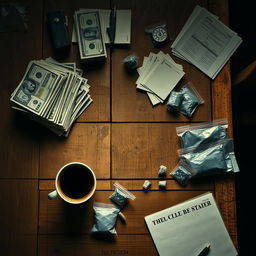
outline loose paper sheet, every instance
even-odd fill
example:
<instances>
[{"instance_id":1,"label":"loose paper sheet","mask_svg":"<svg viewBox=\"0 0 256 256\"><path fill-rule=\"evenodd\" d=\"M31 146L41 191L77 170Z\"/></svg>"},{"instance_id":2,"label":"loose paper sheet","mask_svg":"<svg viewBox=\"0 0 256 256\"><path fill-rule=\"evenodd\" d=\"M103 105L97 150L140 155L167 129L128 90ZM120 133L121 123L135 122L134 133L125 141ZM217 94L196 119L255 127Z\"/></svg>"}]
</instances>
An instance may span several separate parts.
<instances>
[{"instance_id":1,"label":"loose paper sheet","mask_svg":"<svg viewBox=\"0 0 256 256\"><path fill-rule=\"evenodd\" d=\"M213 194L209 192L182 203L147 216L146 215L145 220L152 237L158 251L161 256L197 256L203 247L209 242L211 246L209 256L218 256L222 255L229 256L238 256L237 252L228 233L214 199Z\"/></svg>"},{"instance_id":2,"label":"loose paper sheet","mask_svg":"<svg viewBox=\"0 0 256 256\"><path fill-rule=\"evenodd\" d=\"M241 44L242 40L236 33L219 21L217 17L209 12L204 8L197 6L192 13L188 20L172 45L172 51L174 55L183 59L194 65L211 78L214 79L219 72L240 44Z\"/></svg>"}]
</instances>

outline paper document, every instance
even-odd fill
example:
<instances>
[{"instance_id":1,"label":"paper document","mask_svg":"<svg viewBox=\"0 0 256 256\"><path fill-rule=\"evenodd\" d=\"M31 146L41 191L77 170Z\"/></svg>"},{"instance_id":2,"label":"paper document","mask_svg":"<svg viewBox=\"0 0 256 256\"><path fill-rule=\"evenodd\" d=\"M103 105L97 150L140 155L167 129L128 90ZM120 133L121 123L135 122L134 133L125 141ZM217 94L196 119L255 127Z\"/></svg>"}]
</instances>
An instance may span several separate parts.
<instances>
[{"instance_id":1,"label":"paper document","mask_svg":"<svg viewBox=\"0 0 256 256\"><path fill-rule=\"evenodd\" d=\"M185 73L182 71L176 68L172 63L168 62L165 60L161 61L163 62L158 62L158 63L145 79L143 83L144 88L145 87L155 94L164 101L177 84L183 76Z\"/></svg>"},{"instance_id":2,"label":"paper document","mask_svg":"<svg viewBox=\"0 0 256 256\"><path fill-rule=\"evenodd\" d=\"M175 63L173 59L171 58L169 54L166 54L160 51L156 54L151 52L148 57L144 57L143 65L137 69L139 76L136 82L136 88L140 90L146 91L147 94L153 106L163 102L184 75L183 69L182 65Z\"/></svg>"},{"instance_id":3,"label":"paper document","mask_svg":"<svg viewBox=\"0 0 256 256\"><path fill-rule=\"evenodd\" d=\"M219 19L204 8L197 6L192 13L188 20L172 45L172 51L174 55L183 59L194 65L211 78L214 79L219 72L240 44L241 44L242 40L237 34L221 22L218 20Z\"/></svg>"},{"instance_id":4,"label":"paper document","mask_svg":"<svg viewBox=\"0 0 256 256\"><path fill-rule=\"evenodd\" d=\"M156 247L160 256L198 256L199 253L206 244L210 244L210 249L209 256L237 256L238 254L234 246L225 226L220 213L213 196L212 193L208 192L192 199L171 207L147 216L144 218Z\"/></svg>"}]
</instances>

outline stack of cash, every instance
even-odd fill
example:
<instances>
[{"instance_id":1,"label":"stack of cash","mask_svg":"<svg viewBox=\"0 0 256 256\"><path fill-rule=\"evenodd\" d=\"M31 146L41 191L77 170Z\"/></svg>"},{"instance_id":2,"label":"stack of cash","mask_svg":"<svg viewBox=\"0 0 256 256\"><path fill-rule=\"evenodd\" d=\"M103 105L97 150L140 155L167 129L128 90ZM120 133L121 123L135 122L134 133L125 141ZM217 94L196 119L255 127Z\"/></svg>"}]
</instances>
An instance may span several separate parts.
<instances>
[{"instance_id":1,"label":"stack of cash","mask_svg":"<svg viewBox=\"0 0 256 256\"><path fill-rule=\"evenodd\" d=\"M47 60L30 61L24 76L18 86L11 95L12 108L21 111L29 117L29 118L38 122L45 126L58 135L68 136L69 132L74 121L79 117L92 101L92 100L89 94L89 86L86 79L82 77L82 70L78 69L74 63L60 63L51 58L45 59Z\"/></svg>"},{"instance_id":2,"label":"stack of cash","mask_svg":"<svg viewBox=\"0 0 256 256\"><path fill-rule=\"evenodd\" d=\"M85 61L106 58L107 56L102 30L100 16L98 11L80 10L75 12L74 17L74 23L75 27L76 35L78 42L80 57L81 61Z\"/></svg>"},{"instance_id":3,"label":"stack of cash","mask_svg":"<svg viewBox=\"0 0 256 256\"><path fill-rule=\"evenodd\" d=\"M131 42L131 10L129 9L122 10L124 9L120 10L116 10L116 17L115 38L114 43L117 44L121 45L126 44L130 44ZM88 9L80 8L80 9L76 11L74 16L74 20L76 20L76 13L85 12L97 12L99 13L101 29L102 34L104 43L106 44L110 44L110 42L109 35L107 31L110 26L111 13L111 9ZM72 33L72 43L78 43L78 42L75 23L74 22Z\"/></svg>"}]
</instances>

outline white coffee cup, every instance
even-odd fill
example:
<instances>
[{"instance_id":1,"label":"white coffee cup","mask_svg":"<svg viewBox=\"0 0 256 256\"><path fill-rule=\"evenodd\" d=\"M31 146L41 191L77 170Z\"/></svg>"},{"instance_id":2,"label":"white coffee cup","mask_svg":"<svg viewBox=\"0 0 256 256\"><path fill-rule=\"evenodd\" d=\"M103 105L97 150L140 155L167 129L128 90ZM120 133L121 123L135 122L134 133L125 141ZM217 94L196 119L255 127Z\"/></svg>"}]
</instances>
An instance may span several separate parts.
<instances>
[{"instance_id":1,"label":"white coffee cup","mask_svg":"<svg viewBox=\"0 0 256 256\"><path fill-rule=\"evenodd\" d=\"M58 172L55 179L55 185L56 189L47 195L49 199L53 199L59 196L65 201L71 204L80 204L85 202L89 200L93 195L96 189L96 177L92 169L88 166L83 163L79 162L70 162L62 167Z\"/></svg>"}]
</instances>

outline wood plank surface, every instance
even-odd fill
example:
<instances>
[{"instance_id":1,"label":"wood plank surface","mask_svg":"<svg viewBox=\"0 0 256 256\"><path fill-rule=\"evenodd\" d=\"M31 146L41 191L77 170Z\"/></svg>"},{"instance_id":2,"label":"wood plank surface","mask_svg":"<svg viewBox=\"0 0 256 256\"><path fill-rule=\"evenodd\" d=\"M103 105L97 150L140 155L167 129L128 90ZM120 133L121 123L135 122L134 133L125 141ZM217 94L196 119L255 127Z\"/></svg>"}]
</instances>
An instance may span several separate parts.
<instances>
[{"instance_id":1,"label":"wood plank surface","mask_svg":"<svg viewBox=\"0 0 256 256\"><path fill-rule=\"evenodd\" d=\"M123 65L123 59L130 54L138 54L140 66L144 57L152 51L157 53L159 49L153 48L150 38L144 31L145 27L162 21L166 22L168 31L174 41L196 4L206 8L220 17L223 22L228 24L228 0L160 0L123 1L117 0L71 1L51 0L17 0L28 8L28 31L0 33L1 56L3 65L0 70L2 79L0 94L0 106L3 113L0 128L0 163L2 167L0 173L0 249L1 255L62 255L158 255L144 221L144 216L176 204L208 191L213 192L228 230L237 247L235 191L234 175L203 178L188 183L186 187L180 186L169 174L178 163L179 159L177 151L180 147L179 140L175 128L186 124L223 118L228 118L229 123L228 134L232 138L232 124L230 66L228 62L213 82L199 70L181 59L172 56L176 62L182 64L186 75L178 85L177 90L189 80L193 83L205 102L195 113L191 120L181 115L174 115L168 112L165 104L153 108L146 94L136 90L135 82L138 76L136 72L127 72ZM63 10L68 17L69 23L68 31L71 37L74 11L80 8L95 8L108 9L114 6L118 9L132 9L132 30L131 45L123 46L107 47L108 58L104 61L82 65L79 59L77 44L72 44L69 56L62 61L75 61L83 71L91 87L90 93L94 102L81 116L74 125L68 138L60 138L39 125L27 120L10 108L9 97L21 80L29 60L45 58L53 55L46 25L46 13L50 10ZM47 194L55 189L55 177L59 169L65 164L74 161L79 161L89 165L95 172L97 179L97 189L93 198L83 205L69 205L59 198L52 200L48 199ZM93 201L112 203L109 197L114 191L113 182L118 182L134 193L136 197L135 201L130 200L126 207L122 210L127 219L126 225L117 218L116 228L118 235L114 241L98 240L90 235L90 230L93 224ZM168 167L167 177L163 178L157 177L160 164ZM145 179L149 179L153 183L149 191L143 191L142 186ZM165 191L159 189L158 182L167 179L167 187ZM166 53L170 53L171 42L161 49Z\"/></svg>"},{"instance_id":2,"label":"wood plank surface","mask_svg":"<svg viewBox=\"0 0 256 256\"><path fill-rule=\"evenodd\" d=\"M157 252L152 241L151 237L148 235L119 235L117 240L111 241L105 241L93 239L88 235L79 236L74 238L67 236L59 236L51 235L53 236L40 235L38 245L38 256L53 256L57 255L66 256L74 255L78 256L91 255L97 256L112 255L142 255L153 256L157 255Z\"/></svg>"},{"instance_id":3,"label":"wood plank surface","mask_svg":"<svg viewBox=\"0 0 256 256\"><path fill-rule=\"evenodd\" d=\"M28 1L14 1L24 7L27 12L26 16L27 20L27 31L20 30L0 33L1 64L0 73L1 78L0 103L1 112L0 139L1 143L0 152L0 163L3 168L0 172L0 178L38 178L38 167L37 163L38 159L38 135L34 125L21 115L12 110L10 106L10 100L11 94L18 85L22 78L29 61L41 57L42 43L42 28L43 2L42 0L36 2L27 0Z\"/></svg>"},{"instance_id":4,"label":"wood plank surface","mask_svg":"<svg viewBox=\"0 0 256 256\"><path fill-rule=\"evenodd\" d=\"M38 198L38 180L18 180L0 179L0 203L1 207L0 216L0 254L3 255L13 256L22 255L36 255L37 245Z\"/></svg>"},{"instance_id":5,"label":"wood plank surface","mask_svg":"<svg viewBox=\"0 0 256 256\"><path fill-rule=\"evenodd\" d=\"M43 1L19 0L14 3L15 6L21 6L25 8L27 30L18 30L0 33L1 64L0 73L1 77L0 104L1 112L0 139L1 143L0 150L0 162L1 166L0 175L0 203L1 207L0 214L0 254L9 256L24 255L36 255L37 251L37 231L38 209L38 182L39 136L36 125L11 109L10 104L10 98L11 94L18 85L22 78L29 61L33 59L41 58L42 54L42 29Z\"/></svg>"},{"instance_id":6,"label":"wood plank surface","mask_svg":"<svg viewBox=\"0 0 256 256\"><path fill-rule=\"evenodd\" d=\"M165 104L160 104L154 107L151 104L146 94L136 90L136 81L138 77L137 72L127 72L123 64L123 59L130 54L137 54L139 59L139 67L142 63L144 56L148 56L151 51L157 53L159 49L154 49L150 40L150 36L144 33L145 28L151 25L158 23L162 21L166 22L169 33L174 40L197 3L203 6L207 6L207 1L186 1L176 0L172 1L166 0L150 0L152 1L144 0L139 2L135 0L123 1L114 0L112 4L119 9L132 9L132 26L131 45L128 47L115 47L112 52L112 120L115 122L138 121L189 121L189 119L181 114L175 115L168 111ZM182 64L186 75L178 85L177 90L189 80L194 84L199 93L206 103L199 107L193 116L192 121L205 121L210 120L211 116L210 80L200 71L186 62L172 56L176 62ZM171 50L170 47L172 42L169 42L165 47L160 50L170 54Z\"/></svg>"},{"instance_id":7,"label":"wood plank surface","mask_svg":"<svg viewBox=\"0 0 256 256\"><path fill-rule=\"evenodd\" d=\"M179 138L176 133L176 127L181 126L181 124L167 123L112 123L112 143L111 147L112 153L112 178L117 179L150 179L159 178L158 173L160 165L163 165L167 167L167 178L171 178L170 173L179 163L178 150L180 146ZM214 178L210 177L199 181L200 183L208 182Z\"/></svg>"},{"instance_id":8,"label":"wood plank surface","mask_svg":"<svg viewBox=\"0 0 256 256\"><path fill-rule=\"evenodd\" d=\"M228 133L229 137L233 137L232 118L232 100L230 69L230 61L224 67L219 74L212 83L212 109L213 107L212 118L214 119L227 118L229 122L229 126ZM215 183L215 196L218 203L226 226L229 232L236 247L238 247L237 235L236 214L236 202L235 183L235 179L234 175L229 175L224 177L217 177ZM209 8L212 12L220 17L221 21L228 25L229 19L228 11L229 9L228 1L214 0L209 0Z\"/></svg>"},{"instance_id":9,"label":"wood plank surface","mask_svg":"<svg viewBox=\"0 0 256 256\"><path fill-rule=\"evenodd\" d=\"M93 225L93 202L114 203L108 198L113 192L113 190L108 190L106 191L97 191L91 200L85 204L76 206L65 203L62 199L58 198L54 200L49 200L47 196L50 191L40 191L39 229L39 234L47 234L72 235L90 234L90 231ZM155 212L172 206L176 204L206 192L201 190L189 191L161 191L130 191L136 196L136 200L130 200L122 212L127 218L126 224L117 219L116 228L118 234L148 234L148 231L144 221L145 216Z\"/></svg>"},{"instance_id":10,"label":"wood plank surface","mask_svg":"<svg viewBox=\"0 0 256 256\"><path fill-rule=\"evenodd\" d=\"M51 179L53 180L40 180L39 183L39 190L55 190L55 179ZM97 190L109 190L111 189L111 185L110 180L97 180L96 187Z\"/></svg>"},{"instance_id":11,"label":"wood plank surface","mask_svg":"<svg viewBox=\"0 0 256 256\"><path fill-rule=\"evenodd\" d=\"M81 63L79 55L78 44L72 44L69 55L64 59L60 61L72 62L76 62L77 66L83 69L84 71L83 77L87 78L90 86L90 94L93 100L93 102L86 111L85 110L78 120L79 122L96 121L110 121L110 53L108 49L107 50L108 57L106 60L99 62L90 62L86 64ZM69 35L71 40L72 36L73 24L74 24L73 17L75 11L79 10L79 8L94 8L109 9L110 5L110 1L100 0L88 1L76 0L72 1L71 5L69 1L55 0L45 0L45 10L44 21L46 25L46 13L51 10L62 10L68 18L69 23L68 28ZM50 56L54 56L49 35L49 33L45 27L44 32L43 57L45 58Z\"/></svg>"},{"instance_id":12,"label":"wood plank surface","mask_svg":"<svg viewBox=\"0 0 256 256\"><path fill-rule=\"evenodd\" d=\"M214 186L213 182L209 179L199 179L192 181L188 182L188 184L184 187L180 186L175 180L171 179L167 176L168 178L163 177L156 180L148 180L151 182L151 186L148 191L143 191L146 192L146 193L153 190L158 191L159 191L159 181L164 180L166 180L167 183L166 190L174 190L172 191L179 190L206 190L204 191L214 190ZM111 186L114 191L115 187L114 188L113 183L117 182L129 190L142 190L142 185L143 187L144 180L138 180L132 179L130 180L112 180L111 185Z\"/></svg>"},{"instance_id":13,"label":"wood plank surface","mask_svg":"<svg viewBox=\"0 0 256 256\"><path fill-rule=\"evenodd\" d=\"M55 178L56 175L60 168L69 162L83 162L92 168L97 178L110 178L110 125L102 123L76 123L71 131L72 135L67 138L59 138L54 135L48 135L47 137L43 138L40 144L40 178Z\"/></svg>"},{"instance_id":14,"label":"wood plank surface","mask_svg":"<svg viewBox=\"0 0 256 256\"><path fill-rule=\"evenodd\" d=\"M202 179L197 179L192 182L189 182L186 187L181 187L176 181L171 179L160 178L156 180L151 180L150 179L151 185L148 191L143 191L146 192L146 193L150 191L155 190L159 191L159 187L158 183L162 180L166 180L167 181L167 185L166 190L206 190L204 191L214 190L214 186L213 182L209 181L207 183L205 179L203 179L204 183L203 181L202 183ZM114 190L115 188L114 183L117 182L129 190L139 190L139 191L143 189L143 186L144 180L137 180L133 179L129 180L101 180L97 179L97 184L96 189L99 190ZM39 183L39 190L55 190L55 179L51 179L53 180L40 180Z\"/></svg>"},{"instance_id":15,"label":"wood plank surface","mask_svg":"<svg viewBox=\"0 0 256 256\"><path fill-rule=\"evenodd\" d=\"M170 173L178 163L178 155L177 151L179 147L178 137L176 134L176 124L158 123L112 123L112 177L116 179L125 178L157 178L160 165L165 165Z\"/></svg>"}]
</instances>

